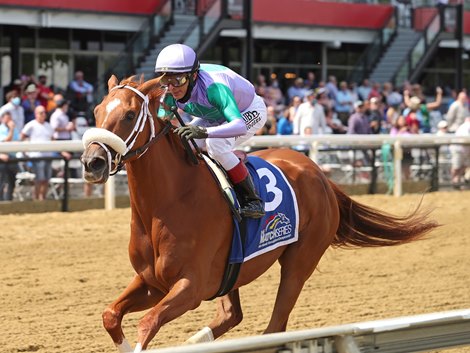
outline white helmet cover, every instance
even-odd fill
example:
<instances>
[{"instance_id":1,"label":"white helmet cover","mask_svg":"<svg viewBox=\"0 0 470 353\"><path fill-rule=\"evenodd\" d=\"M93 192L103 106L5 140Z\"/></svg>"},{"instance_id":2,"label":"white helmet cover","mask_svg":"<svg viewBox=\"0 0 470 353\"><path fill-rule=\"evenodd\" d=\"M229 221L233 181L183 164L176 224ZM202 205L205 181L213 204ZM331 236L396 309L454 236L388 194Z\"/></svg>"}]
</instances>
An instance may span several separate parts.
<instances>
[{"instance_id":1,"label":"white helmet cover","mask_svg":"<svg viewBox=\"0 0 470 353\"><path fill-rule=\"evenodd\" d=\"M171 44L173 45L166 46L159 54L156 61L155 70L156 73L178 73L193 72L199 68L199 63L195 51L190 47L183 44Z\"/></svg>"}]
</instances>

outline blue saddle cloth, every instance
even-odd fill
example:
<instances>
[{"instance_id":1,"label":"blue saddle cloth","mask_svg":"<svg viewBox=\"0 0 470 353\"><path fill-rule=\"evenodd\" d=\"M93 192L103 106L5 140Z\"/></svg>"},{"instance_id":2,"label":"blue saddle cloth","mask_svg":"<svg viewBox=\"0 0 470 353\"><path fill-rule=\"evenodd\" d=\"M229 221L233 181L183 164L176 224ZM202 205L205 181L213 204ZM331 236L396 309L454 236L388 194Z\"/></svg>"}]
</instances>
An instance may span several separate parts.
<instances>
[{"instance_id":1,"label":"blue saddle cloth","mask_svg":"<svg viewBox=\"0 0 470 353\"><path fill-rule=\"evenodd\" d=\"M240 235L240 225L234 217L234 232L229 263L239 263L244 262L264 253L294 242L298 240L298 209L296 197L294 192L284 175L279 168L260 158L253 156L249 156L246 165L253 179L255 187L265 204L266 215L259 219L246 218L247 232L244 246L242 246L242 241Z\"/></svg>"}]
</instances>

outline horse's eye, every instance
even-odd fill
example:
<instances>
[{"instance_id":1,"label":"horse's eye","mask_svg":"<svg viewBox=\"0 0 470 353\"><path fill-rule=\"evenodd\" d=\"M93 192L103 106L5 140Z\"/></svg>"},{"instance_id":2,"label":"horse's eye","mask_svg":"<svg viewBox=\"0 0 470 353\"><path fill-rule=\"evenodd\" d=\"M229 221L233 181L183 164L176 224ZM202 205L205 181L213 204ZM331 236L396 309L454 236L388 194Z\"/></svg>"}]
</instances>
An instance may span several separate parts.
<instances>
[{"instance_id":1,"label":"horse's eye","mask_svg":"<svg viewBox=\"0 0 470 353\"><path fill-rule=\"evenodd\" d=\"M132 111L128 111L125 116L125 119L128 120L133 120L135 117L135 113Z\"/></svg>"}]
</instances>

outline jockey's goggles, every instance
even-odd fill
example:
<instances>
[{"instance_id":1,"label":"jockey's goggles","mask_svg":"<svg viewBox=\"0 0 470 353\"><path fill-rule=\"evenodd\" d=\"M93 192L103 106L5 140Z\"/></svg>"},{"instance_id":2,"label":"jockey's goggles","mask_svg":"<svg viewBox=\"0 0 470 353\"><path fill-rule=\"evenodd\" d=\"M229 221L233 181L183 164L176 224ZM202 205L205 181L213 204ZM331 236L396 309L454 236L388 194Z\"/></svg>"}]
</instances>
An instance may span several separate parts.
<instances>
[{"instance_id":1,"label":"jockey's goggles","mask_svg":"<svg viewBox=\"0 0 470 353\"><path fill-rule=\"evenodd\" d=\"M160 83L165 86L169 86L170 84L174 87L180 87L184 85L188 80L190 74L186 73L185 74L175 75L163 75L161 78Z\"/></svg>"}]
</instances>

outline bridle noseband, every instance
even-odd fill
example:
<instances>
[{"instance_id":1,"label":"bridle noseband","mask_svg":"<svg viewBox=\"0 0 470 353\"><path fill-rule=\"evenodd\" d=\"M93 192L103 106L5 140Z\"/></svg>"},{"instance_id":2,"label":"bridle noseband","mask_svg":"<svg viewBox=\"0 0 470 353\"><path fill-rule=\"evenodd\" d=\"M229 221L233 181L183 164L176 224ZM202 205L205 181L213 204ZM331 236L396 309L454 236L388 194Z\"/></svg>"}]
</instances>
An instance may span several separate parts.
<instances>
[{"instance_id":1,"label":"bridle noseband","mask_svg":"<svg viewBox=\"0 0 470 353\"><path fill-rule=\"evenodd\" d=\"M112 132L103 128L92 128L86 131L82 139L85 149L92 144L97 144L104 149L108 157L109 175L114 175L122 169L124 162L134 157L140 158L148 149L152 145L169 132L172 127L171 122L166 119L165 126L155 135L155 125L153 117L149 109L149 96L144 94L134 87L127 85L119 85L111 88L110 93L116 89L129 89L138 95L143 101L137 120L132 131L125 140ZM143 131L147 121L149 121L151 132L148 140L144 145L133 150L132 149L139 135ZM108 144L116 153L113 160L112 154ZM112 163L116 166L112 169Z\"/></svg>"}]
</instances>

